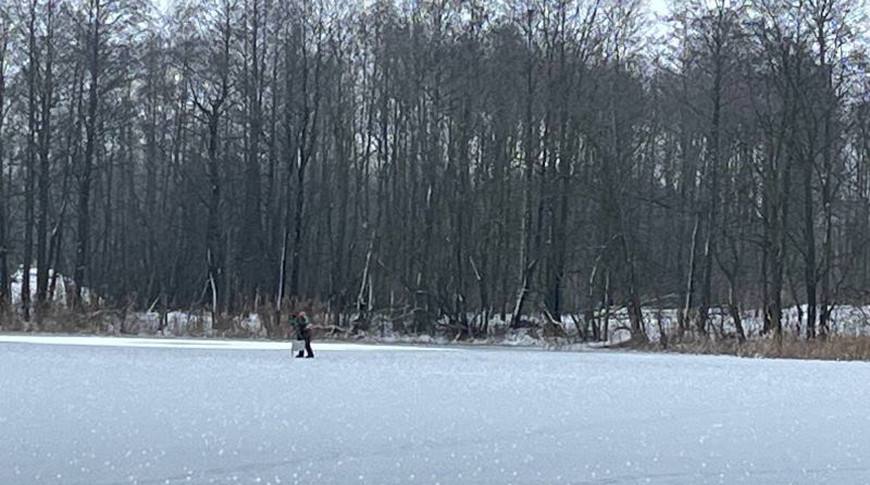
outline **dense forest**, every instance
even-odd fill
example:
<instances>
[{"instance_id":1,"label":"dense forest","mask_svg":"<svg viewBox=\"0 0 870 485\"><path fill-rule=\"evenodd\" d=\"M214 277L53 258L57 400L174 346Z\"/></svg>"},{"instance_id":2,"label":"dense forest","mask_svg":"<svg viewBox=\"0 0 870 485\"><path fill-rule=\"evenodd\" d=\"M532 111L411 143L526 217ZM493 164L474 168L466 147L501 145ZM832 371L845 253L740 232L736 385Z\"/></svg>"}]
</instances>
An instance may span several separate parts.
<instances>
[{"instance_id":1,"label":"dense forest","mask_svg":"<svg viewBox=\"0 0 870 485\"><path fill-rule=\"evenodd\" d=\"M50 310L58 273L68 277L72 307L86 310L82 287L100 295L104 305L129 308L195 308L221 315L286 308L300 301L315 302L337 314L398 310L412 316L419 330L443 318L473 334L476 323L498 316L516 325L528 314L591 319L602 306L626 308L634 334L642 334L642 308L678 308L680 328L705 333L711 310L726 309L739 322L742 309L763 309L765 330L780 334L784 307L805 303L805 337L827 334L833 305L870 303L870 79L863 3L858 0L696 0L675 2L663 18L642 0L176 0L13 0L0 3L0 301L6 315L28 320ZM17 276L23 289L14 306L9 283Z\"/></svg>"}]
</instances>

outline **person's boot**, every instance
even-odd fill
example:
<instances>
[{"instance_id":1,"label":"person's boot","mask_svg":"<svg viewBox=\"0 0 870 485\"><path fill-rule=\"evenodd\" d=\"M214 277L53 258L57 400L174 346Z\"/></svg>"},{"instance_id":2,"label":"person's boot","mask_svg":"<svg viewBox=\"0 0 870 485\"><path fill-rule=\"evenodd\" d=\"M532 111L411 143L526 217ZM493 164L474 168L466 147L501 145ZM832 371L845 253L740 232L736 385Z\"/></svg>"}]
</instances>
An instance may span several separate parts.
<instances>
[{"instance_id":1,"label":"person's boot","mask_svg":"<svg viewBox=\"0 0 870 485\"><path fill-rule=\"evenodd\" d=\"M300 350L296 356L296 358L303 358L304 356L304 351Z\"/></svg>"}]
</instances>

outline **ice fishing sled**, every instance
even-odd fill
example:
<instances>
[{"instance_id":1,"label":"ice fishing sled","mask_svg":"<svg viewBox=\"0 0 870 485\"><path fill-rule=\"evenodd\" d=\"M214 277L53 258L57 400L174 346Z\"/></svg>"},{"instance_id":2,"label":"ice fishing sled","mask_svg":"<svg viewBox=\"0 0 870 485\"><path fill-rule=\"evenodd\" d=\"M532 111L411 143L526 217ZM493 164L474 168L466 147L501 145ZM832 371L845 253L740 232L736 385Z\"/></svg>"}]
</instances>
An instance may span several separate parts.
<instances>
[{"instance_id":1,"label":"ice fishing sled","mask_svg":"<svg viewBox=\"0 0 870 485\"><path fill-rule=\"evenodd\" d=\"M291 343L291 347L290 354L291 352L291 357L295 357L300 351L304 351L305 347L305 343L304 340L292 340Z\"/></svg>"}]
</instances>

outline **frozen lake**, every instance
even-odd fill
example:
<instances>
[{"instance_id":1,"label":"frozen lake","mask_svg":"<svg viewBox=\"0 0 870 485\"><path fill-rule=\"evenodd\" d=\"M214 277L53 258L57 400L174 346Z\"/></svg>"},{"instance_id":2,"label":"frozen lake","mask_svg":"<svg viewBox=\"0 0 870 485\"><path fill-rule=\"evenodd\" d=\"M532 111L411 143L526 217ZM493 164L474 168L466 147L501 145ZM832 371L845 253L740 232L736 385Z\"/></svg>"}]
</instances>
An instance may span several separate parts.
<instances>
[{"instance_id":1,"label":"frozen lake","mask_svg":"<svg viewBox=\"0 0 870 485\"><path fill-rule=\"evenodd\" d=\"M290 359L286 343L51 337L0 335L0 484L53 483L265 483L346 484L350 483L635 484L643 483L870 484L870 364L767 360L600 352L572 353L493 349L428 349L315 343L316 359Z\"/></svg>"}]
</instances>

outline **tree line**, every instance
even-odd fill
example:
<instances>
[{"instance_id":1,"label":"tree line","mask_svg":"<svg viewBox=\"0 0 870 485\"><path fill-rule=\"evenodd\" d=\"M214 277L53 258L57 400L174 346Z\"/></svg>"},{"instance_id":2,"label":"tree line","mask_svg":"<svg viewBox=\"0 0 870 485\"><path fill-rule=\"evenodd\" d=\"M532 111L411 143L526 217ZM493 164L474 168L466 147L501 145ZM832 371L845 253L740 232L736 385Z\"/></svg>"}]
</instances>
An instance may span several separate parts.
<instances>
[{"instance_id":1,"label":"tree line","mask_svg":"<svg viewBox=\"0 0 870 485\"><path fill-rule=\"evenodd\" d=\"M471 336L495 317L521 326L523 315L540 314L555 322L572 317L586 338L602 338L596 309L625 307L633 335L643 338L643 307L679 308L679 332L707 333L713 310L727 310L742 340L741 310L762 310L765 330L781 336L783 308L800 303L806 338L830 334L832 306L870 301L870 107L865 8L860 0L694 0L674 2L667 17L655 19L647 2L636 0L436 0L353 2L334 0L177 0L167 5L146 0L18 0L0 5L0 303L8 311L30 320L50 310L59 274L68 276L72 306L84 308L83 287L112 304L129 308L199 308L218 316L250 311L280 311L292 302L317 301L336 315L391 310L408 316L416 332L429 329L438 319ZM13 308L10 282L17 274L23 291ZM35 291L26 276L36 269Z\"/></svg>"}]
</instances>

